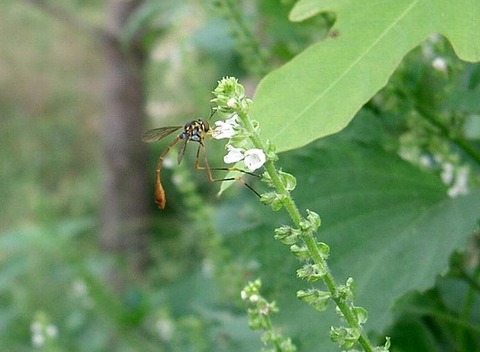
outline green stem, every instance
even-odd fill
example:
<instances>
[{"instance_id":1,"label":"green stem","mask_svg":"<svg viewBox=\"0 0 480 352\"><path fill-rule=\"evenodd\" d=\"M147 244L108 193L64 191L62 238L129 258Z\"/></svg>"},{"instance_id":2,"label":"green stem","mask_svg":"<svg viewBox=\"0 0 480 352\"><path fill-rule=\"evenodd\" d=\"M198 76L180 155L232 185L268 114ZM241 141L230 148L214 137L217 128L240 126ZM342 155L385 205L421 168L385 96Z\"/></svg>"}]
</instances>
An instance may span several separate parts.
<instances>
[{"instance_id":1,"label":"green stem","mask_svg":"<svg viewBox=\"0 0 480 352\"><path fill-rule=\"evenodd\" d=\"M301 236L304 243L307 247L314 262L324 269L326 274L323 277L324 282L328 289L334 301L342 313L349 326L360 332L360 336L358 341L366 352L372 352L374 348L367 335L357 320L353 312L349 306L339 294L337 287L338 286L330 270L326 261L320 252L318 248L314 234L310 233L305 235ZM283 205L290 216L295 226L300 227L303 218L289 192L283 184L272 160L268 160L264 166L271 179L276 191L283 196ZM240 112L238 114L246 129L250 134L250 138L254 146L265 151L266 147L256 132L252 123L246 113Z\"/></svg>"}]
</instances>

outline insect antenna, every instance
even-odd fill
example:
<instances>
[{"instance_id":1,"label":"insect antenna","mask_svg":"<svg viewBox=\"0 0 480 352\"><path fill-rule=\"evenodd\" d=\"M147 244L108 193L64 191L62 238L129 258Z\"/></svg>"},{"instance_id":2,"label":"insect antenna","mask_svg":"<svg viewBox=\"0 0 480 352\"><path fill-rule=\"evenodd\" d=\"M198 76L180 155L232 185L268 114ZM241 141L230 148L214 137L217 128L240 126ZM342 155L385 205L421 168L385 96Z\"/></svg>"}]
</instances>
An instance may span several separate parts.
<instances>
[{"instance_id":1,"label":"insect antenna","mask_svg":"<svg viewBox=\"0 0 480 352\"><path fill-rule=\"evenodd\" d=\"M211 113L208 119L206 120L209 121L210 121L212 117L217 111L217 110L212 107L211 108Z\"/></svg>"}]
</instances>

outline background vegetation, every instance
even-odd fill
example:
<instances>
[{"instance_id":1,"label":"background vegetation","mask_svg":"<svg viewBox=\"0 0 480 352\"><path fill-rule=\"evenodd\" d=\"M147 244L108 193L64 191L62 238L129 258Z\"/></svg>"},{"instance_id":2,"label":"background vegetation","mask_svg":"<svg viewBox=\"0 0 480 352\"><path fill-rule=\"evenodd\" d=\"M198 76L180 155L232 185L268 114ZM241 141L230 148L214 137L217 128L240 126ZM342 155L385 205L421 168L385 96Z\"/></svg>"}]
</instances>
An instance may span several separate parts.
<instances>
[{"instance_id":1,"label":"background vegetation","mask_svg":"<svg viewBox=\"0 0 480 352\"><path fill-rule=\"evenodd\" d=\"M0 344L3 350L90 351L253 351L263 347L257 334L250 331L239 292L249 279L262 278L265 297L276 300L281 312L272 318L284 335L291 336L299 351L338 350L328 339L329 328L336 320L333 309L320 315L295 298L295 292L306 285L294 277L298 264L286 248L273 239L273 229L288 220L280 213L272 215L249 190L236 185L217 198L218 185L209 183L203 173L193 171L193 150L189 150L183 163L162 173L169 202L165 211L156 211L152 197L144 200L150 204L149 217L141 220L148 226L148 265L138 276L130 273L126 251L107 251L101 243L105 165L102 147L105 130L105 44L92 34L26 2L6 0L0 4L0 146L0 200ZM322 221L321 236L332 248L331 267L340 280L355 277L359 304L370 310L368 326L373 337L392 336L393 351L480 351L480 327L478 246L480 137L480 65L460 61L445 38L434 34L407 55L382 90L369 100L343 132L281 154L279 166L298 177L298 186L294 194L297 203L320 214ZM259 2L201 1L146 1L132 15L121 35L123 45L142 32L141 48L146 54L144 82L148 126L178 125L210 114L210 92L222 76L237 76L252 96L260 79L319 40L318 46L346 34L329 30L336 20L334 13L321 13L300 23L289 22L288 15L295 1L268 0ZM50 2L92 26L102 26L107 17L104 1L59 0ZM145 171L152 186L156 159L167 142L151 145L149 166ZM221 142L207 141L212 166L221 164L224 151ZM351 105L355 97L338 91L337 105ZM263 104L273 92L266 81L258 94ZM259 105L258 118L278 112L267 105ZM112 284L119 273L125 277L121 288ZM365 24L356 30L367 33L372 28ZM289 140L285 144L302 139L296 134ZM250 181L261 193L263 185ZM353 87L362 92L362 84Z\"/></svg>"}]
</instances>

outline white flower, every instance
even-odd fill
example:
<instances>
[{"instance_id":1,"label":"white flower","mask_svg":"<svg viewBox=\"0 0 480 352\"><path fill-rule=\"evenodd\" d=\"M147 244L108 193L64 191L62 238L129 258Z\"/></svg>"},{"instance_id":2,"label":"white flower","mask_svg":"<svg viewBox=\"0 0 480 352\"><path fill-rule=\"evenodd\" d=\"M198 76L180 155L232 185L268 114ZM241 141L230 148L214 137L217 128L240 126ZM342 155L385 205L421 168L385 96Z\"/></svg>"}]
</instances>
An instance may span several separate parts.
<instances>
[{"instance_id":1,"label":"white flower","mask_svg":"<svg viewBox=\"0 0 480 352\"><path fill-rule=\"evenodd\" d=\"M42 330L42 324L40 322L36 321L35 321L30 325L30 329L32 333L37 334L41 334Z\"/></svg>"},{"instance_id":2,"label":"white flower","mask_svg":"<svg viewBox=\"0 0 480 352\"><path fill-rule=\"evenodd\" d=\"M454 166L451 162L446 162L441 165L442 170L440 175L442 180L444 184L449 185L454 181L455 175L455 171Z\"/></svg>"},{"instance_id":3,"label":"white flower","mask_svg":"<svg viewBox=\"0 0 480 352\"><path fill-rule=\"evenodd\" d=\"M252 294L249 298L249 299L251 303L255 303L258 302L260 297L258 297L260 296L256 294Z\"/></svg>"},{"instance_id":4,"label":"white flower","mask_svg":"<svg viewBox=\"0 0 480 352\"><path fill-rule=\"evenodd\" d=\"M57 336L58 334L58 330L56 326L52 324L50 324L46 327L45 331L47 336L52 338Z\"/></svg>"},{"instance_id":5,"label":"white flower","mask_svg":"<svg viewBox=\"0 0 480 352\"><path fill-rule=\"evenodd\" d=\"M223 121L216 121L215 123L216 127L213 131L213 137L216 139L229 139L233 137L235 133L233 126L232 126L228 124Z\"/></svg>"},{"instance_id":6,"label":"white flower","mask_svg":"<svg viewBox=\"0 0 480 352\"><path fill-rule=\"evenodd\" d=\"M228 164L231 163L235 163L243 159L244 159L244 154L243 149L234 147L230 145L227 145L228 152L226 156L224 156L224 162Z\"/></svg>"},{"instance_id":7,"label":"white flower","mask_svg":"<svg viewBox=\"0 0 480 352\"><path fill-rule=\"evenodd\" d=\"M259 168L262 167L266 160L266 156L263 150L254 148L254 149L247 150L244 154L244 161L246 168L250 170L250 171L254 171Z\"/></svg>"},{"instance_id":8,"label":"white flower","mask_svg":"<svg viewBox=\"0 0 480 352\"><path fill-rule=\"evenodd\" d=\"M73 295L77 298L79 297L83 297L88 295L88 288L85 282L81 279L75 279L77 280L73 281L72 286Z\"/></svg>"},{"instance_id":9,"label":"white flower","mask_svg":"<svg viewBox=\"0 0 480 352\"><path fill-rule=\"evenodd\" d=\"M227 144L228 153L224 158L224 162L228 164L229 163L235 163L244 160L245 166L250 171L254 171L263 166L266 160L266 156L263 150L254 148L249 150L245 151L241 148L237 148Z\"/></svg>"},{"instance_id":10,"label":"white flower","mask_svg":"<svg viewBox=\"0 0 480 352\"><path fill-rule=\"evenodd\" d=\"M456 173L455 177L455 181L454 181L452 186L448 189L448 195L452 198L454 198L460 195L464 195L468 194L468 185L469 171L467 167L461 167Z\"/></svg>"},{"instance_id":11,"label":"white flower","mask_svg":"<svg viewBox=\"0 0 480 352\"><path fill-rule=\"evenodd\" d=\"M421 155L419 159L420 165L427 168L431 168L433 165L433 163L431 157L424 154L422 155Z\"/></svg>"},{"instance_id":12,"label":"white flower","mask_svg":"<svg viewBox=\"0 0 480 352\"><path fill-rule=\"evenodd\" d=\"M167 341L171 340L172 337L174 332L175 328L171 320L164 318L160 318L156 323L156 328L162 340Z\"/></svg>"},{"instance_id":13,"label":"white flower","mask_svg":"<svg viewBox=\"0 0 480 352\"><path fill-rule=\"evenodd\" d=\"M31 340L32 338L32 345L39 348L43 346L45 342L45 337L41 334L35 334L37 333L33 334Z\"/></svg>"},{"instance_id":14,"label":"white flower","mask_svg":"<svg viewBox=\"0 0 480 352\"><path fill-rule=\"evenodd\" d=\"M238 122L238 118L239 118L238 114L234 113L230 118L226 119L226 121L225 122L233 126L237 126L239 125Z\"/></svg>"},{"instance_id":15,"label":"white flower","mask_svg":"<svg viewBox=\"0 0 480 352\"><path fill-rule=\"evenodd\" d=\"M245 290L242 290L240 294L241 294L241 298L242 300L246 300L248 297L248 295Z\"/></svg>"},{"instance_id":16,"label":"white flower","mask_svg":"<svg viewBox=\"0 0 480 352\"><path fill-rule=\"evenodd\" d=\"M232 117L224 121L217 121L215 122L215 126L216 126L213 131L213 137L216 139L228 139L232 138L235 134L236 133L235 129L238 125L237 118L238 120L238 115L234 114Z\"/></svg>"},{"instance_id":17,"label":"white flower","mask_svg":"<svg viewBox=\"0 0 480 352\"><path fill-rule=\"evenodd\" d=\"M437 57L433 60L432 64L433 68L444 73L446 73L448 72L448 68L447 63L445 59L441 57Z\"/></svg>"}]
</instances>

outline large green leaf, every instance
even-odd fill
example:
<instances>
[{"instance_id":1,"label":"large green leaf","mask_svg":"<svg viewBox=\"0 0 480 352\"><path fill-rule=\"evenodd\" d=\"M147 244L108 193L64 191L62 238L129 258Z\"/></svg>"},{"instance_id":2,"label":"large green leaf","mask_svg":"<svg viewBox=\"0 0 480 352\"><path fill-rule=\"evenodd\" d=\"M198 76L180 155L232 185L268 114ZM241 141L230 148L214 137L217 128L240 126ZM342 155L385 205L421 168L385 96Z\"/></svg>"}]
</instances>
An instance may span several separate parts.
<instances>
[{"instance_id":1,"label":"large green leaf","mask_svg":"<svg viewBox=\"0 0 480 352\"><path fill-rule=\"evenodd\" d=\"M380 332L392 322L392 307L397 299L407 292L414 290L424 290L433 286L436 276L448 268L449 255L456 249L465 247L468 238L473 232L480 214L480 189L473 190L469 195L456 198L449 198L445 187L436 176L426 173L403 161L394 154L388 153L372 143L345 142L336 137L331 137L285 155L281 159L282 169L297 175L298 185L293 195L302 209L310 209L320 214L323 223L317 237L331 246L329 264L338 282L343 284L350 275L357 283L355 303L368 309L369 319L365 329ZM278 300L280 308L281 325L286 327L285 333L300 341L304 350L338 351L337 347L329 341L328 334L331 325L340 325L331 308L327 313L315 313L305 303L295 301L295 290L309 287L308 283L294 280L296 267L300 266L284 246L278 245L273 238L273 228L290 221L285 218L279 219L268 214L267 209L255 209L248 213L247 224L251 227L256 223L264 223L259 229L248 229L235 246L237 251L243 250L255 242L253 256L260 263L260 271L264 284L278 292L269 297ZM226 218L238 218L239 211ZM223 227L229 226L227 220Z\"/></svg>"},{"instance_id":2,"label":"large green leaf","mask_svg":"<svg viewBox=\"0 0 480 352\"><path fill-rule=\"evenodd\" d=\"M319 143L304 153L296 153L296 157L284 167L292 171L303 168L309 172L300 172L298 179L299 189L298 196L302 203L321 214L322 226L319 237L331 246L330 265L337 279L344 282L351 275L357 283L357 303L368 308L370 318L366 328L380 330L391 322L392 315L391 308L397 298L411 290L423 290L433 286L436 276L447 269L449 256L453 250L465 247L467 239L473 232L480 213L480 189L473 191L470 195L452 199L447 196L446 189L436 177L418 170L392 154L383 152L380 148L336 141L336 143ZM330 324L338 324L333 321L325 322L325 329ZM320 165L313 168L306 165Z\"/></svg>"},{"instance_id":3,"label":"large green leaf","mask_svg":"<svg viewBox=\"0 0 480 352\"><path fill-rule=\"evenodd\" d=\"M320 232L320 238L332 246L331 265L338 277L353 276L358 283L359 302L376 311L372 318L375 327L380 327L388 321L387 309L394 298L409 290L415 289L422 290L432 286L436 275L447 268L449 255L455 249L463 246L475 228L476 222L480 216L480 189L474 190L470 195L456 198L448 198L445 186L434 176L420 171L392 154L386 153L378 147L368 147L354 143L337 142L324 145L319 144L289 165L295 169L307 164L322 164L299 177L301 202L321 214L323 225Z\"/></svg>"},{"instance_id":4,"label":"large green leaf","mask_svg":"<svg viewBox=\"0 0 480 352\"><path fill-rule=\"evenodd\" d=\"M329 0L322 1L304 0L297 3L291 13L291 20L301 20L322 11L335 11L338 18L333 30L336 35L312 46L279 69L266 76L259 86L254 98L252 114L260 123L263 137L272 140L280 151L298 148L318 138L337 132L345 127L364 103L386 84L392 73L406 54L433 33L440 33L449 39L460 59L473 62L480 60L480 42L478 38L480 31L480 1L464 0L393 0L373 1Z\"/></svg>"}]
</instances>

